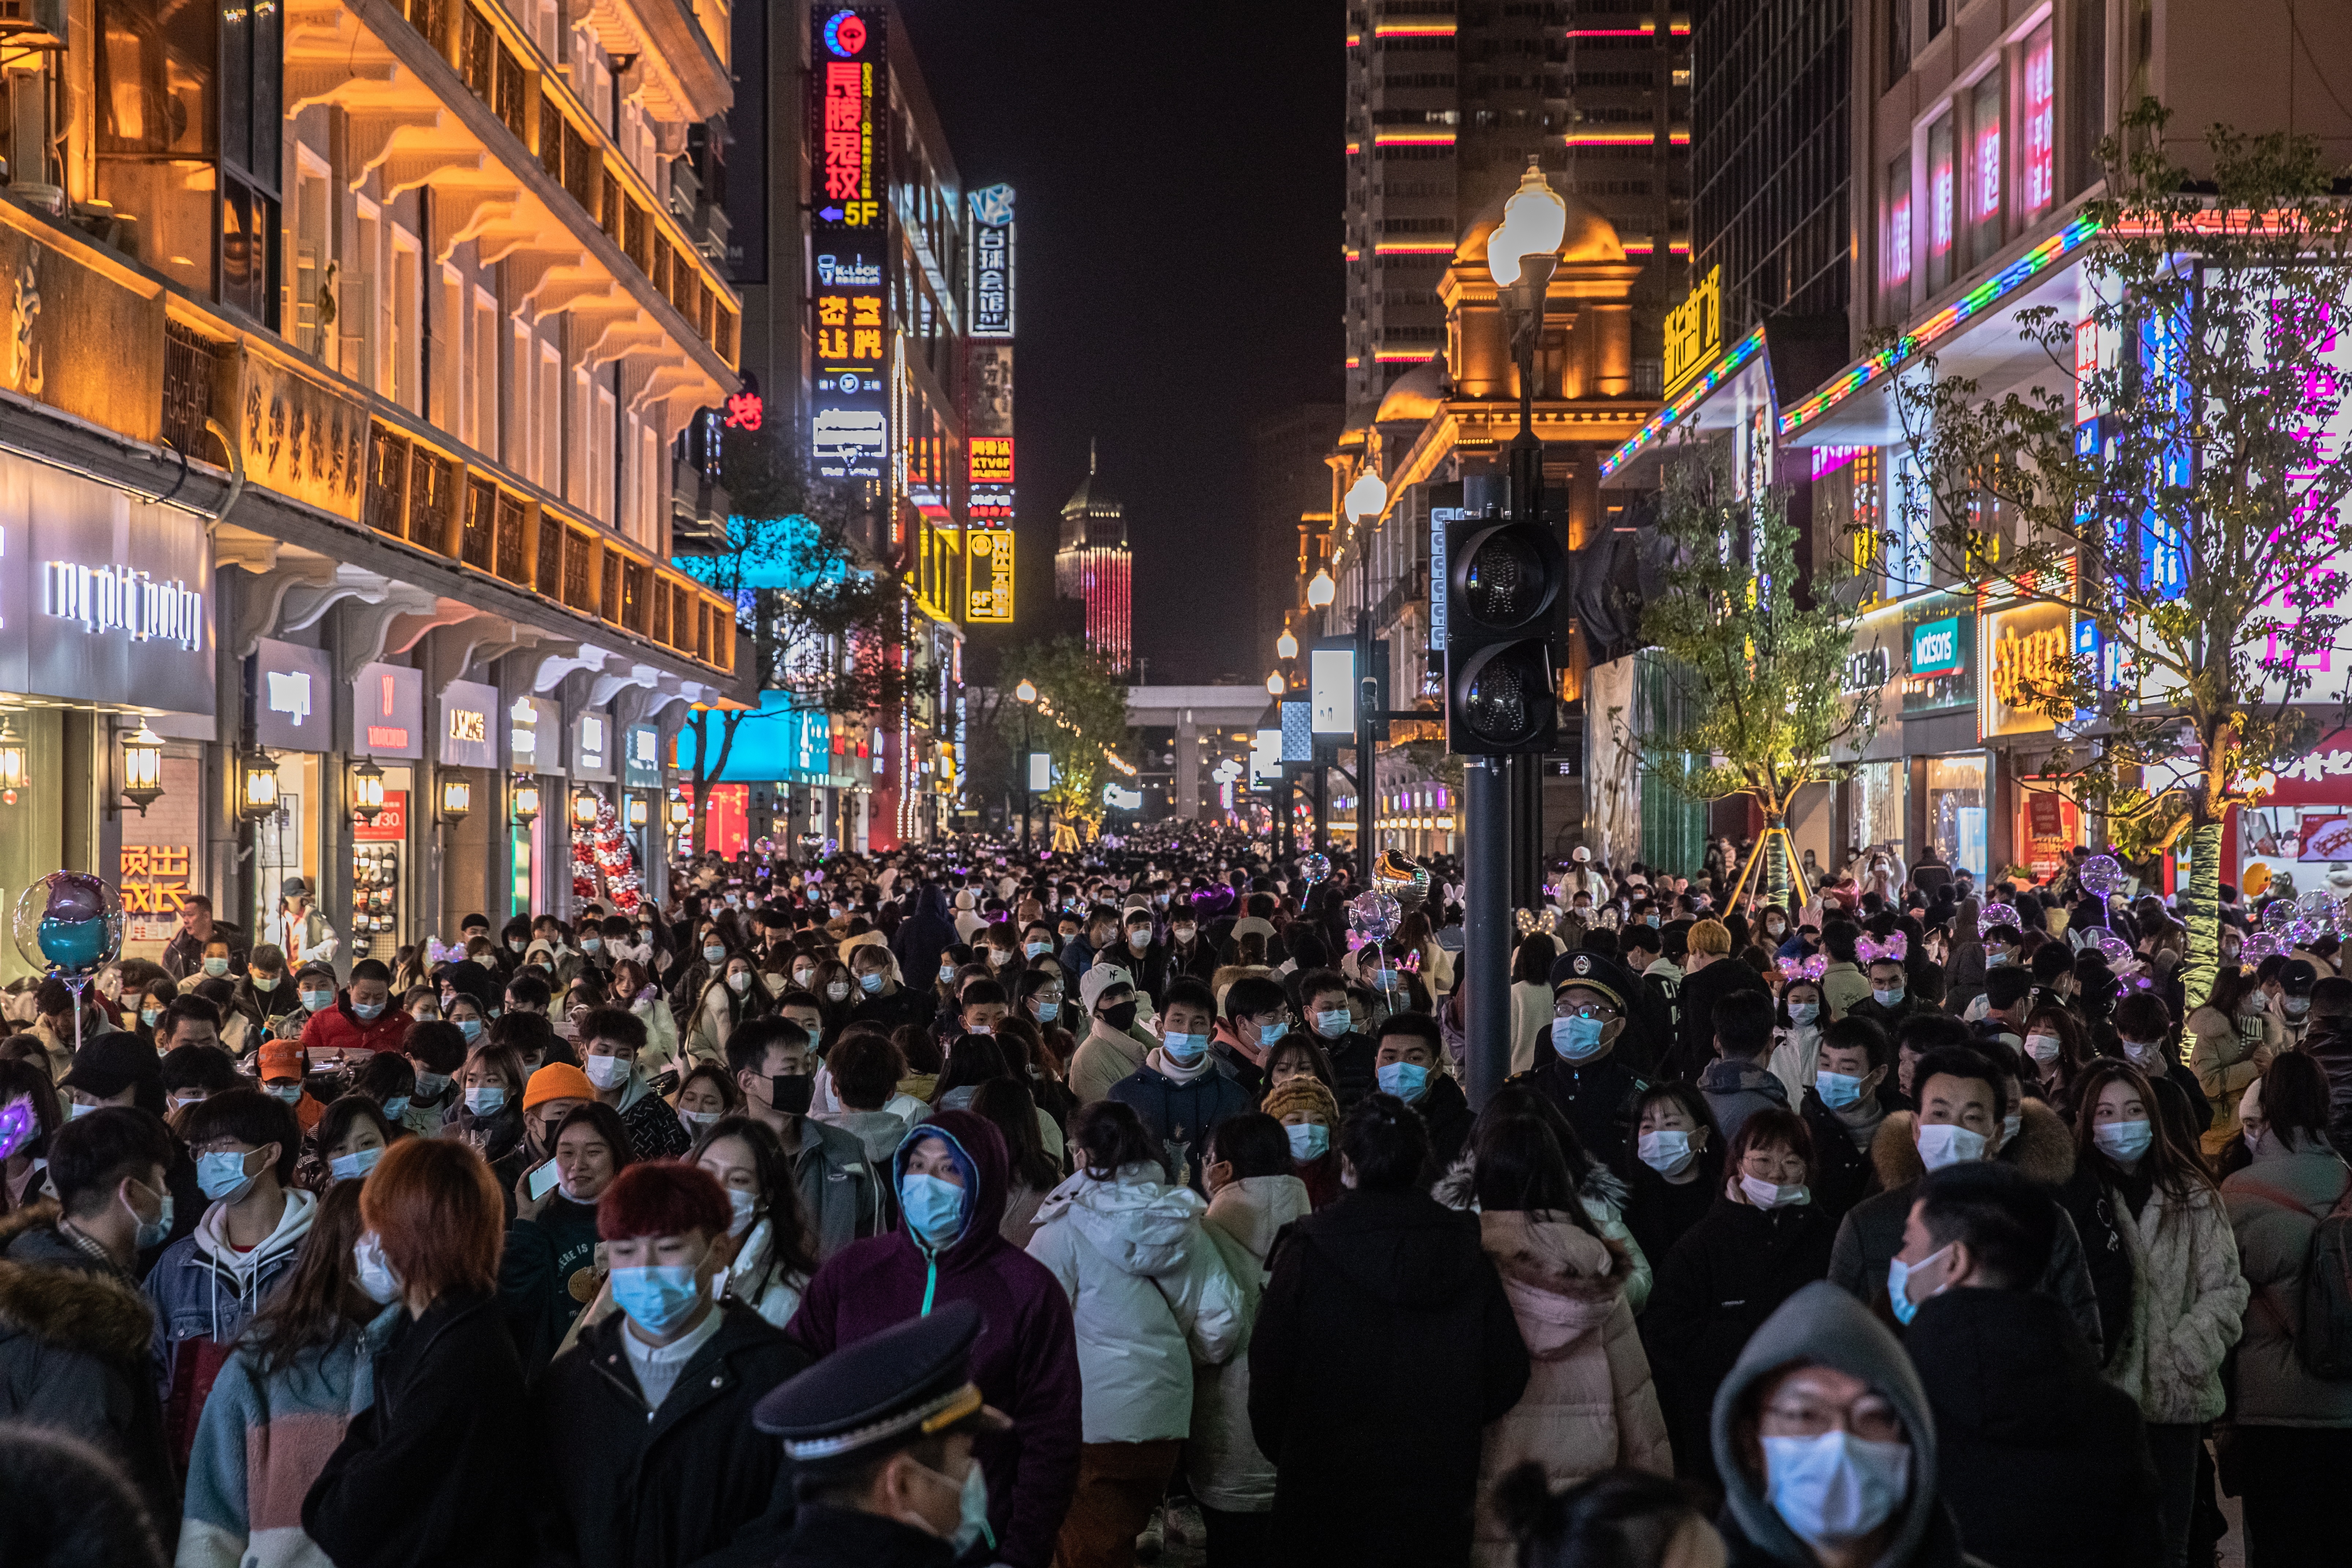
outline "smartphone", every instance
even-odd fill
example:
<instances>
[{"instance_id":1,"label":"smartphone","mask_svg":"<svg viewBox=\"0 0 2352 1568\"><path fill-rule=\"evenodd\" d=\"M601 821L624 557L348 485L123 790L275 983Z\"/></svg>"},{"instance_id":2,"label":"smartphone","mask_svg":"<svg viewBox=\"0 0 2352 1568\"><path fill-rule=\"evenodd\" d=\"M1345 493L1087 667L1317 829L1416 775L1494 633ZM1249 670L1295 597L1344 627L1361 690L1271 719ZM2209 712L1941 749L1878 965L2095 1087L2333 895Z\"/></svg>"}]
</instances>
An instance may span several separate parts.
<instances>
[{"instance_id":1,"label":"smartphone","mask_svg":"<svg viewBox=\"0 0 2352 1568\"><path fill-rule=\"evenodd\" d=\"M534 1201L543 1198L555 1184L559 1174L555 1161L551 1158L530 1173L527 1179L527 1189L530 1198Z\"/></svg>"}]
</instances>

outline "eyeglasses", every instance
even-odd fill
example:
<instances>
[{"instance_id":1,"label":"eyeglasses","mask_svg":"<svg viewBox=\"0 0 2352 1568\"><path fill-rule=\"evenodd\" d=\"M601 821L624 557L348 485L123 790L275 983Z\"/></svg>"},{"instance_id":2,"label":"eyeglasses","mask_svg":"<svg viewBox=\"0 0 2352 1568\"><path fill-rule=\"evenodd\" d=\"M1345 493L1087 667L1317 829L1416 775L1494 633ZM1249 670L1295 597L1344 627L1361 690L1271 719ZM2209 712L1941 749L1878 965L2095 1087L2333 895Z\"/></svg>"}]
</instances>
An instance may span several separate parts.
<instances>
[{"instance_id":1,"label":"eyeglasses","mask_svg":"<svg viewBox=\"0 0 2352 1568\"><path fill-rule=\"evenodd\" d=\"M1622 1016L1618 1010L1605 1005L1587 1003L1572 1006L1563 1004L1556 1005L1555 1016L1562 1018L1576 1018L1605 1022L1613 1021Z\"/></svg>"}]
</instances>

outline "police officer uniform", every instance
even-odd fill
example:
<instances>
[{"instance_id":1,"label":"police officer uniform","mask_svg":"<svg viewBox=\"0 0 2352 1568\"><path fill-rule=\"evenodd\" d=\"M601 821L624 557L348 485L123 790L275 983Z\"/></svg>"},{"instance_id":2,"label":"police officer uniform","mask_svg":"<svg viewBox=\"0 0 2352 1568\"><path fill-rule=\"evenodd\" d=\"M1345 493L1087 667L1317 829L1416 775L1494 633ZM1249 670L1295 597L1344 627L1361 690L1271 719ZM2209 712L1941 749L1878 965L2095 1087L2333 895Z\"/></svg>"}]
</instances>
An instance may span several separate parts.
<instances>
[{"instance_id":1,"label":"police officer uniform","mask_svg":"<svg viewBox=\"0 0 2352 1568\"><path fill-rule=\"evenodd\" d=\"M1549 976L1556 999L1573 987L1598 995L1618 1010L1626 1022L1606 1054L1579 1064L1555 1054L1510 1081L1527 1085L1550 1100L1570 1123L1590 1157L1622 1173L1639 1100L1649 1082L1627 1059L1640 1054L1642 988L1625 966L1603 955L1580 950L1559 956Z\"/></svg>"}]
</instances>

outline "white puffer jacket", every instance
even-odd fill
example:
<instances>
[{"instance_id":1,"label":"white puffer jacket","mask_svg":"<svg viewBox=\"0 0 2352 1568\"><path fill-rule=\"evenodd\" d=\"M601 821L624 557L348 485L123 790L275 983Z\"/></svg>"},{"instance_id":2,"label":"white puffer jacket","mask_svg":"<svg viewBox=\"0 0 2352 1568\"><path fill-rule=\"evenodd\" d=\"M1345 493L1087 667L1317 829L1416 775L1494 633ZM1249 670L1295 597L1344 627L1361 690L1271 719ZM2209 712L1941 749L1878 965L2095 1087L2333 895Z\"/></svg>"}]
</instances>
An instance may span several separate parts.
<instances>
[{"instance_id":1,"label":"white puffer jacket","mask_svg":"<svg viewBox=\"0 0 2352 1568\"><path fill-rule=\"evenodd\" d=\"M1052 1270L1071 1300L1083 1387L1083 1440L1088 1444L1182 1439L1191 1432L1194 1360L1213 1366L1231 1358L1244 1340L1246 1322L1244 1298L1201 1224L1205 1206L1197 1193L1160 1184L1157 1163L1139 1163L1121 1167L1110 1181L1097 1181L1081 1172L1057 1185L1038 1208L1039 1227L1027 1251Z\"/></svg>"},{"instance_id":2,"label":"white puffer jacket","mask_svg":"<svg viewBox=\"0 0 2352 1568\"><path fill-rule=\"evenodd\" d=\"M1197 1371L1192 1431L1184 1459L1194 1494L1203 1506L1230 1513L1265 1513L1273 1508L1276 1470L1255 1444L1248 1415L1249 1364L1245 1334L1223 1364ZM1243 1178L1222 1186L1209 1205L1203 1226L1242 1292L1248 1323L1254 1325L1272 1245L1283 1227L1312 1212L1305 1184L1292 1174Z\"/></svg>"}]
</instances>

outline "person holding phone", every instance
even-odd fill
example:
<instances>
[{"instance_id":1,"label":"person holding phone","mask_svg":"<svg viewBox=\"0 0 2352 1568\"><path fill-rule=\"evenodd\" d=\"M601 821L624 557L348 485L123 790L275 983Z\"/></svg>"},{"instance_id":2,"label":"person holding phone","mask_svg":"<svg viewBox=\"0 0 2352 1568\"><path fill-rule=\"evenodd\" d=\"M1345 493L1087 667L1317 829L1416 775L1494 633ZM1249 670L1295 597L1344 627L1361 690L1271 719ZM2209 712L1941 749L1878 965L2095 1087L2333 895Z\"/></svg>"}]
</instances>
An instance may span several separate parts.
<instances>
[{"instance_id":1,"label":"person holding phone","mask_svg":"<svg viewBox=\"0 0 2352 1568\"><path fill-rule=\"evenodd\" d=\"M575 1105L559 1122L554 1132L551 1184L541 1168L522 1177L499 1270L499 1289L506 1317L526 1372L534 1377L547 1366L581 1310L597 1295L601 1281L597 1263L597 1203L616 1175L635 1161L626 1129L610 1106L591 1102ZM541 1068L541 1075L576 1070L558 1068Z\"/></svg>"},{"instance_id":2,"label":"person holding phone","mask_svg":"<svg viewBox=\"0 0 2352 1568\"><path fill-rule=\"evenodd\" d=\"M693 1143L674 1110L660 1098L637 1067L647 1038L646 1024L627 1007L598 1006L583 1015L577 1029L583 1070L599 1100L614 1110L628 1131L636 1159L677 1158L688 1153Z\"/></svg>"}]
</instances>

